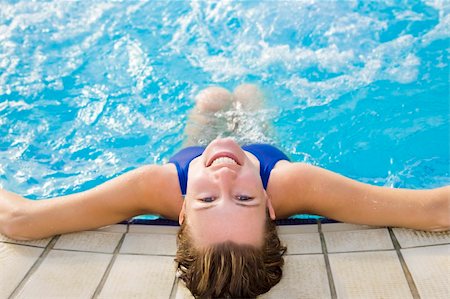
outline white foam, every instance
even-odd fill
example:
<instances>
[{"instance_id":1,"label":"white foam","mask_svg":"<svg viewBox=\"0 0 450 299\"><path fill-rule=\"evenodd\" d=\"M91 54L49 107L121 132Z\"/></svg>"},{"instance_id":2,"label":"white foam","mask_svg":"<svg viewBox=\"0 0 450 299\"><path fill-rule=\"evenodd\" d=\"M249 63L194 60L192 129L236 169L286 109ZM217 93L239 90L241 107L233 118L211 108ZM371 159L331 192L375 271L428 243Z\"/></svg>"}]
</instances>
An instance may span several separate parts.
<instances>
[{"instance_id":1,"label":"white foam","mask_svg":"<svg viewBox=\"0 0 450 299\"><path fill-rule=\"evenodd\" d=\"M134 92L139 93L144 87L144 79L151 75L153 68L150 64L148 59L141 45L137 40L130 41L129 39L126 46L128 54L128 67L127 72L133 77L136 82Z\"/></svg>"},{"instance_id":2,"label":"white foam","mask_svg":"<svg viewBox=\"0 0 450 299\"><path fill-rule=\"evenodd\" d=\"M407 11L395 11L393 12L396 19L396 20L407 21L420 21L424 20L425 17L424 14L415 12L410 10L405 10Z\"/></svg>"},{"instance_id":3,"label":"white foam","mask_svg":"<svg viewBox=\"0 0 450 299\"><path fill-rule=\"evenodd\" d=\"M441 18L438 24L431 30L424 35L422 36L421 40L423 44L423 46L427 46L428 45L434 41L444 39L446 39L450 37L450 14L447 14Z\"/></svg>"},{"instance_id":4,"label":"white foam","mask_svg":"<svg viewBox=\"0 0 450 299\"><path fill-rule=\"evenodd\" d=\"M106 86L102 85L95 85L91 87L89 86L84 87L82 91L82 96L78 100L80 107L78 111L78 115L77 120L82 122L87 125L90 125L97 121L100 115L103 111L106 103L107 95L108 90Z\"/></svg>"}]
</instances>

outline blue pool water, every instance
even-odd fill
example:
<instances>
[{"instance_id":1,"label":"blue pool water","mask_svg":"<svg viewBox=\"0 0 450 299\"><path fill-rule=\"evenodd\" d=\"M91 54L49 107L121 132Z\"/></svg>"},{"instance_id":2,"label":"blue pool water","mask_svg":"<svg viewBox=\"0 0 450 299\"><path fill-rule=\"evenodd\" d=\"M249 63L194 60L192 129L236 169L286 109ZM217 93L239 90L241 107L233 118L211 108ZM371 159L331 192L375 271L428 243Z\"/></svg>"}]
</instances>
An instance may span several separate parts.
<instances>
[{"instance_id":1,"label":"blue pool water","mask_svg":"<svg viewBox=\"0 0 450 299\"><path fill-rule=\"evenodd\" d=\"M44 198L86 190L128 170L150 163L164 163L181 146L187 113L193 106L193 96L201 89L212 84L233 88L243 82L259 83L267 95L267 106L254 117L262 117L271 123L275 132L272 138L294 160L315 164L367 183L393 187L430 188L449 184L449 81L450 1L273 1L219 2L159 1L146 2L61 1L57 0L41 2L0 0L0 186L32 198Z\"/></svg>"}]
</instances>

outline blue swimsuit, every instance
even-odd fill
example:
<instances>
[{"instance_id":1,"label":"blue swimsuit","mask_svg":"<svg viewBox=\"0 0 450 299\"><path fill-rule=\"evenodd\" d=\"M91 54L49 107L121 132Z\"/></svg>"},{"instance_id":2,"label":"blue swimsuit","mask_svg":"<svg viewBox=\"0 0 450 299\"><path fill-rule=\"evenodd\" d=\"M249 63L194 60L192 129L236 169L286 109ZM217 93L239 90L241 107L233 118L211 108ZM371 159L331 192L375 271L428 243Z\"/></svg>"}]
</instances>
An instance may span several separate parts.
<instances>
[{"instance_id":1,"label":"blue swimsuit","mask_svg":"<svg viewBox=\"0 0 450 299\"><path fill-rule=\"evenodd\" d=\"M289 158L281 151L273 146L266 144L251 144L242 147L242 149L251 153L256 156L260 163L260 174L264 188L266 190L271 171L277 162L281 160L285 160L289 161ZM205 149L203 146L191 146L183 149L170 158L169 163L172 163L176 165L181 191L184 196L186 193L189 165L191 161L202 154Z\"/></svg>"}]
</instances>

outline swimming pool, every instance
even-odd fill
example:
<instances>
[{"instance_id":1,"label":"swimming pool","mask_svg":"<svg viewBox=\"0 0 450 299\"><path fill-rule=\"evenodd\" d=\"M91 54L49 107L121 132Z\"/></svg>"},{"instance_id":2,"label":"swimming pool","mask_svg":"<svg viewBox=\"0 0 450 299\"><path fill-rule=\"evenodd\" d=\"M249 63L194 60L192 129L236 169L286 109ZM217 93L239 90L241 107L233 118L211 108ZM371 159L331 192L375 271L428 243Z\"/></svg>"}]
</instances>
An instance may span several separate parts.
<instances>
[{"instance_id":1,"label":"swimming pool","mask_svg":"<svg viewBox=\"0 0 450 299\"><path fill-rule=\"evenodd\" d=\"M403 3L384 3L361 1L272 1L220 2L156 1L149 2L65 1L30 2L24 1L0 1L0 186L31 198L44 198L86 190L118 174L148 163L164 163L181 146L187 113L193 106L193 94L211 84L232 88L243 82L257 82L267 94L267 107L254 117L264 117L273 125L276 143L294 160L315 164L367 183L396 187L429 188L449 184L449 49L450 3L443 1L414 1Z\"/></svg>"}]
</instances>

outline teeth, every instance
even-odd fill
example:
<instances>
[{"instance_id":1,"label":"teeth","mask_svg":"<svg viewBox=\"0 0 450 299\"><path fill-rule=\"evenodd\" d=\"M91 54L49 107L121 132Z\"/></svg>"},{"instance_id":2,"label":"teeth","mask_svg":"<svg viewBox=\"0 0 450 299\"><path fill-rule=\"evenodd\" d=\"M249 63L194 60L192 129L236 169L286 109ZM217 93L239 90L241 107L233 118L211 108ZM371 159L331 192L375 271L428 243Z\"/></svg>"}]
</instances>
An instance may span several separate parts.
<instances>
[{"instance_id":1,"label":"teeth","mask_svg":"<svg viewBox=\"0 0 450 299\"><path fill-rule=\"evenodd\" d=\"M212 162L211 166L221 164L237 164L237 163L234 159L227 157L219 157Z\"/></svg>"}]
</instances>

